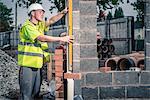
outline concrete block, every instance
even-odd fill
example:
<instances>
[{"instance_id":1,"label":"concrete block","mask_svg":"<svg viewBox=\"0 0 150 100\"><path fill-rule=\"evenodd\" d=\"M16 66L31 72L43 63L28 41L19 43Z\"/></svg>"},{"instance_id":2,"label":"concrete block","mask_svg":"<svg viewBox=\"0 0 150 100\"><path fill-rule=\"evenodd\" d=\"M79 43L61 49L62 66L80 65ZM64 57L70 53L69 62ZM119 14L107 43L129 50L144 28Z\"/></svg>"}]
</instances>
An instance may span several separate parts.
<instances>
[{"instance_id":1,"label":"concrete block","mask_svg":"<svg viewBox=\"0 0 150 100\"><path fill-rule=\"evenodd\" d=\"M98 72L96 73L87 73L86 76L86 85L98 86L105 85L106 86L107 85L111 85L112 83L112 74L110 73L102 73Z\"/></svg>"},{"instance_id":2,"label":"concrete block","mask_svg":"<svg viewBox=\"0 0 150 100\"><path fill-rule=\"evenodd\" d=\"M80 29L80 12L78 11L73 11L73 29Z\"/></svg>"},{"instance_id":3,"label":"concrete block","mask_svg":"<svg viewBox=\"0 0 150 100\"><path fill-rule=\"evenodd\" d=\"M79 9L79 0L72 0L73 2L73 11L78 11Z\"/></svg>"},{"instance_id":4,"label":"concrete block","mask_svg":"<svg viewBox=\"0 0 150 100\"><path fill-rule=\"evenodd\" d=\"M97 20L96 15L86 15L88 16L85 15L81 15L80 18L80 29L85 30L89 30L98 28L96 26Z\"/></svg>"},{"instance_id":5,"label":"concrete block","mask_svg":"<svg viewBox=\"0 0 150 100\"><path fill-rule=\"evenodd\" d=\"M142 72L141 75L141 82L139 83L144 84L149 84L150 86L150 71L146 71L148 72Z\"/></svg>"},{"instance_id":6,"label":"concrete block","mask_svg":"<svg viewBox=\"0 0 150 100\"><path fill-rule=\"evenodd\" d=\"M80 45L80 57L83 58L96 58L97 56L97 44L92 44L90 45ZM81 52L82 52L82 53L81 54Z\"/></svg>"},{"instance_id":7,"label":"concrete block","mask_svg":"<svg viewBox=\"0 0 150 100\"><path fill-rule=\"evenodd\" d=\"M127 89L127 98L150 98L150 86L128 86Z\"/></svg>"},{"instance_id":8,"label":"concrete block","mask_svg":"<svg viewBox=\"0 0 150 100\"><path fill-rule=\"evenodd\" d=\"M97 37L97 30L96 29L92 29L90 30L81 30L80 33L80 43L83 44L96 44L97 42L96 35Z\"/></svg>"},{"instance_id":9,"label":"concrete block","mask_svg":"<svg viewBox=\"0 0 150 100\"><path fill-rule=\"evenodd\" d=\"M81 1L79 2L80 8L80 14L83 15L96 15L97 14L96 5L96 0L94 1Z\"/></svg>"},{"instance_id":10,"label":"concrete block","mask_svg":"<svg viewBox=\"0 0 150 100\"><path fill-rule=\"evenodd\" d=\"M146 44L145 47L146 47L145 54L146 52L146 57L150 57L150 52L149 54L150 50L150 42L148 42L150 39L149 39ZM150 36L150 35L149 34L149 36Z\"/></svg>"},{"instance_id":11,"label":"concrete block","mask_svg":"<svg viewBox=\"0 0 150 100\"><path fill-rule=\"evenodd\" d=\"M80 30L78 29L73 29L74 42L73 45L75 44L79 44L80 42Z\"/></svg>"},{"instance_id":12,"label":"concrete block","mask_svg":"<svg viewBox=\"0 0 150 100\"><path fill-rule=\"evenodd\" d=\"M145 20L144 18L145 22L145 26L148 28L146 29L150 29L150 18L149 20L150 15L145 16Z\"/></svg>"},{"instance_id":13,"label":"concrete block","mask_svg":"<svg viewBox=\"0 0 150 100\"><path fill-rule=\"evenodd\" d=\"M145 14L148 15L150 14L150 3L146 2L148 3L145 3L146 7L145 6L146 11Z\"/></svg>"},{"instance_id":14,"label":"concrete block","mask_svg":"<svg viewBox=\"0 0 150 100\"><path fill-rule=\"evenodd\" d=\"M148 26L147 24L147 29L149 30L146 30L146 34L145 41L146 43L150 43L150 38L149 40L150 36L150 24ZM149 18L149 23L150 23L150 19ZM147 20L147 22L148 22L148 21ZM148 27L149 27L149 28L148 29ZM147 48L146 47L146 49L147 49Z\"/></svg>"},{"instance_id":15,"label":"concrete block","mask_svg":"<svg viewBox=\"0 0 150 100\"><path fill-rule=\"evenodd\" d=\"M74 80L74 95L81 95L81 80Z\"/></svg>"},{"instance_id":16,"label":"concrete block","mask_svg":"<svg viewBox=\"0 0 150 100\"><path fill-rule=\"evenodd\" d=\"M150 71L148 70L150 70L150 65L149 67L150 63L150 58L146 58L145 60L146 66L146 70Z\"/></svg>"},{"instance_id":17,"label":"concrete block","mask_svg":"<svg viewBox=\"0 0 150 100\"><path fill-rule=\"evenodd\" d=\"M98 59L94 58L96 59L92 59L88 58L90 59L81 59L80 62L80 70L83 72L93 71L97 71L98 67Z\"/></svg>"},{"instance_id":18,"label":"concrete block","mask_svg":"<svg viewBox=\"0 0 150 100\"><path fill-rule=\"evenodd\" d=\"M114 76L112 80L113 80L113 85L121 85L132 84L136 85L134 84L139 84L139 73L137 72L115 72L111 74L115 75Z\"/></svg>"},{"instance_id":19,"label":"concrete block","mask_svg":"<svg viewBox=\"0 0 150 100\"><path fill-rule=\"evenodd\" d=\"M82 95L84 100L98 100L98 87L82 87Z\"/></svg>"},{"instance_id":20,"label":"concrete block","mask_svg":"<svg viewBox=\"0 0 150 100\"><path fill-rule=\"evenodd\" d=\"M80 56L80 45L73 44L73 60L79 60Z\"/></svg>"},{"instance_id":21,"label":"concrete block","mask_svg":"<svg viewBox=\"0 0 150 100\"><path fill-rule=\"evenodd\" d=\"M82 72L82 76L81 85L82 87L86 86L86 74L89 72L84 72L83 74Z\"/></svg>"},{"instance_id":22,"label":"concrete block","mask_svg":"<svg viewBox=\"0 0 150 100\"><path fill-rule=\"evenodd\" d=\"M73 72L76 73L80 72L80 61L79 60L77 61L73 61Z\"/></svg>"},{"instance_id":23,"label":"concrete block","mask_svg":"<svg viewBox=\"0 0 150 100\"><path fill-rule=\"evenodd\" d=\"M112 87L100 87L99 90L100 91L99 94L100 99L106 99L119 98L125 98L125 87L123 86L114 86Z\"/></svg>"}]
</instances>

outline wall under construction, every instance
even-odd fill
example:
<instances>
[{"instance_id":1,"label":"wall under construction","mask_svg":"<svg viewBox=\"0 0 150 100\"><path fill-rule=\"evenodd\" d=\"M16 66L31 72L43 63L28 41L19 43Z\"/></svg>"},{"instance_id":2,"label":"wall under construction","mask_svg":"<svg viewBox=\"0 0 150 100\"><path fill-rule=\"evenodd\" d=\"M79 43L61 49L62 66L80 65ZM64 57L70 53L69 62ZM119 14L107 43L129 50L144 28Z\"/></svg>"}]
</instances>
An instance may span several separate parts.
<instances>
[{"instance_id":1,"label":"wall under construction","mask_svg":"<svg viewBox=\"0 0 150 100\"><path fill-rule=\"evenodd\" d=\"M94 100L118 98L118 99L137 98L141 98L139 99L146 98L150 98L150 70L149 72L150 67L148 67L150 62L147 58L147 67L145 71L132 71L128 70L124 71L110 71L106 73L105 73L98 71L98 65L96 47L96 33L97 29L96 24L97 24L96 19L96 0L73 0L73 18L74 22L73 24L74 28L75 42L73 46L74 49L73 54L74 57L73 62L73 70L74 72L78 72L82 74L82 79L80 80L76 80L75 83L75 95L82 95L83 99L86 100ZM150 6L150 2L147 0L149 3L146 8L149 9L147 12L150 13ZM148 52L147 51L147 56L148 58L149 56ZM149 16L147 20L149 20L150 18ZM149 30L146 31L149 33ZM149 41L148 39L147 37L147 41ZM148 45L147 43L147 47L149 47ZM149 23L148 26L150 25Z\"/></svg>"}]
</instances>

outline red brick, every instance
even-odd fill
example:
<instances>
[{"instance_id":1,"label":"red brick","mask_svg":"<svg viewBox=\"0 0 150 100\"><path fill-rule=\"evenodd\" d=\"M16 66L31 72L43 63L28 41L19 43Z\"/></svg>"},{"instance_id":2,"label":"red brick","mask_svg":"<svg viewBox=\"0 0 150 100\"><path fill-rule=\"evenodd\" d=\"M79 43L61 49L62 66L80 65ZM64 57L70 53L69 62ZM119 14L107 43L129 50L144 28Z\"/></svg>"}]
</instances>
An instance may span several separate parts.
<instances>
[{"instance_id":1,"label":"red brick","mask_svg":"<svg viewBox=\"0 0 150 100\"><path fill-rule=\"evenodd\" d=\"M72 79L81 79L81 73L64 73L64 79L69 79L67 78Z\"/></svg>"},{"instance_id":2,"label":"red brick","mask_svg":"<svg viewBox=\"0 0 150 100\"><path fill-rule=\"evenodd\" d=\"M58 77L63 77L63 72L57 72L59 71L55 72L55 76Z\"/></svg>"},{"instance_id":3,"label":"red brick","mask_svg":"<svg viewBox=\"0 0 150 100\"><path fill-rule=\"evenodd\" d=\"M57 66L63 66L63 61L55 61L55 66L59 65Z\"/></svg>"},{"instance_id":4,"label":"red brick","mask_svg":"<svg viewBox=\"0 0 150 100\"><path fill-rule=\"evenodd\" d=\"M54 55L54 60L59 61L57 60L62 61L63 61L63 55Z\"/></svg>"},{"instance_id":5,"label":"red brick","mask_svg":"<svg viewBox=\"0 0 150 100\"><path fill-rule=\"evenodd\" d=\"M63 67L61 66L55 66L55 71L63 71Z\"/></svg>"},{"instance_id":6,"label":"red brick","mask_svg":"<svg viewBox=\"0 0 150 100\"><path fill-rule=\"evenodd\" d=\"M61 84L56 84L56 91L63 91L63 83Z\"/></svg>"},{"instance_id":7,"label":"red brick","mask_svg":"<svg viewBox=\"0 0 150 100\"><path fill-rule=\"evenodd\" d=\"M64 98L64 92L62 91L55 91L56 93L56 98Z\"/></svg>"},{"instance_id":8,"label":"red brick","mask_svg":"<svg viewBox=\"0 0 150 100\"><path fill-rule=\"evenodd\" d=\"M63 55L63 50L61 49L56 49L55 52L55 54L59 55Z\"/></svg>"},{"instance_id":9,"label":"red brick","mask_svg":"<svg viewBox=\"0 0 150 100\"><path fill-rule=\"evenodd\" d=\"M59 83L57 84L62 84L63 83L62 78L58 77L55 77L56 83L56 84Z\"/></svg>"}]
</instances>

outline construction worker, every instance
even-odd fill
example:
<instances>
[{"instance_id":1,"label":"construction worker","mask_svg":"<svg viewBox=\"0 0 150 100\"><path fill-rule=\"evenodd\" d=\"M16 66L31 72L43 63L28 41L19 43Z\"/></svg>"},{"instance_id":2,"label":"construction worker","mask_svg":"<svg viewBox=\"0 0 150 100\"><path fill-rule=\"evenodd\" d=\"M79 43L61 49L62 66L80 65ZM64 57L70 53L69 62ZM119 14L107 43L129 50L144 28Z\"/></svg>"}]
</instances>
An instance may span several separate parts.
<instances>
[{"instance_id":1,"label":"construction worker","mask_svg":"<svg viewBox=\"0 0 150 100\"><path fill-rule=\"evenodd\" d=\"M45 11L43 7L39 4L37 3L33 3L35 4L31 4L28 9L28 14L30 18L26 20L26 21L23 25L20 30L20 41L18 45L18 64L20 67L19 76L20 94L19 100L30 100L35 99L38 95L40 90L41 78L40 70L43 65L44 62L47 62L51 59L49 59L50 54L47 52L46 51L48 48L48 46L46 42L51 42L60 41L69 43L72 42L72 38L68 36L60 37L55 37L44 35L44 32L49 30L48 29L49 25L50 25L56 22L64 16L68 11L67 7L56 15L49 19L45 22L43 20L44 15Z\"/></svg>"}]
</instances>

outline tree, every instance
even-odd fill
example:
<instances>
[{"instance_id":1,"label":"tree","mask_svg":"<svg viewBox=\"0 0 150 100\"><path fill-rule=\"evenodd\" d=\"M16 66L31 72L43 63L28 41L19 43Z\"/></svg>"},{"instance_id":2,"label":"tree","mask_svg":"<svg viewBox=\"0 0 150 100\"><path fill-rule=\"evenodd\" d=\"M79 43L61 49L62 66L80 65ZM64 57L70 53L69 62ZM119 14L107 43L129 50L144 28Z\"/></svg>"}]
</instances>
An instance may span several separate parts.
<instances>
[{"instance_id":1,"label":"tree","mask_svg":"<svg viewBox=\"0 0 150 100\"><path fill-rule=\"evenodd\" d=\"M10 16L13 15L12 10L13 9L8 9L6 5L4 5L0 0L0 32L7 31L9 31L13 29L12 25L13 21L13 18Z\"/></svg>"},{"instance_id":2,"label":"tree","mask_svg":"<svg viewBox=\"0 0 150 100\"><path fill-rule=\"evenodd\" d=\"M102 10L103 12L108 9L110 9L117 8L120 3L124 3L124 0L97 0L97 4L99 11ZM129 0L127 0L127 3L129 3ZM100 19L101 19L101 18L100 17Z\"/></svg>"},{"instance_id":3,"label":"tree","mask_svg":"<svg viewBox=\"0 0 150 100\"><path fill-rule=\"evenodd\" d=\"M104 9L103 10L111 9L117 6L121 3L124 3L123 0L97 0L97 4L100 10Z\"/></svg>"},{"instance_id":4,"label":"tree","mask_svg":"<svg viewBox=\"0 0 150 100\"><path fill-rule=\"evenodd\" d=\"M36 2L37 3L41 3L41 0L15 0L16 2L19 6L19 7L28 8L30 6L28 5L32 5L31 4ZM14 2L14 0L11 1Z\"/></svg>"},{"instance_id":5,"label":"tree","mask_svg":"<svg viewBox=\"0 0 150 100\"><path fill-rule=\"evenodd\" d=\"M137 15L137 20L138 22L142 22L144 26L144 8L145 4L143 0L136 0L138 1L130 4L134 7L134 10L136 10L138 14Z\"/></svg>"},{"instance_id":6,"label":"tree","mask_svg":"<svg viewBox=\"0 0 150 100\"><path fill-rule=\"evenodd\" d=\"M115 11L114 18L120 18L124 17L124 15L123 11L121 7L118 7Z\"/></svg>"},{"instance_id":7,"label":"tree","mask_svg":"<svg viewBox=\"0 0 150 100\"><path fill-rule=\"evenodd\" d=\"M67 0L48 0L53 4L49 10L51 11L51 14L53 9L57 9L58 12L63 11L61 10L65 9L65 1ZM60 24L63 25L65 24L65 17L61 18L63 19L60 19Z\"/></svg>"},{"instance_id":8,"label":"tree","mask_svg":"<svg viewBox=\"0 0 150 100\"><path fill-rule=\"evenodd\" d=\"M50 11L52 12L53 9L57 9L58 12L62 11L65 7L65 1L67 0L48 0L53 4L55 5L51 6Z\"/></svg>"},{"instance_id":9,"label":"tree","mask_svg":"<svg viewBox=\"0 0 150 100\"><path fill-rule=\"evenodd\" d=\"M110 20L113 18L112 14L109 10L108 16L107 14L107 19Z\"/></svg>"}]
</instances>

